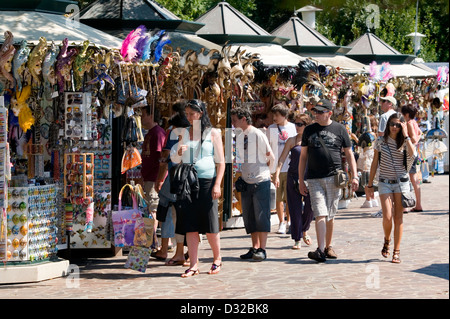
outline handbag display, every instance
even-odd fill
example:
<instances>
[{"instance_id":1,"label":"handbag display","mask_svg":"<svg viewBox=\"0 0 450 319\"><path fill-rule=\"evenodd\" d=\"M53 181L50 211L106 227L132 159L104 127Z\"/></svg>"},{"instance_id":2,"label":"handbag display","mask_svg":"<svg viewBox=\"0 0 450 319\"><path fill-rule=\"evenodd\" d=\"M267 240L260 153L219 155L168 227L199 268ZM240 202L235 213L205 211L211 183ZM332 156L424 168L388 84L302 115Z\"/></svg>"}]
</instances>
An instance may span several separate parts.
<instances>
[{"instance_id":1,"label":"handbag display","mask_svg":"<svg viewBox=\"0 0 450 319\"><path fill-rule=\"evenodd\" d=\"M325 144L322 138L318 135L319 142L320 142L325 151L326 151L329 162L333 164L335 172L336 172L334 180L336 188L345 188L349 180L348 175L344 170L336 168L330 154L328 149Z\"/></svg>"}]
</instances>

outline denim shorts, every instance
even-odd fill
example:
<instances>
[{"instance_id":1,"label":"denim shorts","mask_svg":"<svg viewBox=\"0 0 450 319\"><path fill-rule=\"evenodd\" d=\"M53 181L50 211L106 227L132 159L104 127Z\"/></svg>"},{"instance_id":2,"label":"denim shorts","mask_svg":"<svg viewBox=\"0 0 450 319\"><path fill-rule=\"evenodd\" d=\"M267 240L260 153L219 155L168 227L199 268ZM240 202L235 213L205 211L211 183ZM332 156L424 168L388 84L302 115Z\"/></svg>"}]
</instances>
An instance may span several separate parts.
<instances>
[{"instance_id":1,"label":"denim shorts","mask_svg":"<svg viewBox=\"0 0 450 319\"><path fill-rule=\"evenodd\" d=\"M409 178L408 181L392 184L379 181L378 186L378 191L380 195L385 194L409 192L411 188Z\"/></svg>"}]
</instances>

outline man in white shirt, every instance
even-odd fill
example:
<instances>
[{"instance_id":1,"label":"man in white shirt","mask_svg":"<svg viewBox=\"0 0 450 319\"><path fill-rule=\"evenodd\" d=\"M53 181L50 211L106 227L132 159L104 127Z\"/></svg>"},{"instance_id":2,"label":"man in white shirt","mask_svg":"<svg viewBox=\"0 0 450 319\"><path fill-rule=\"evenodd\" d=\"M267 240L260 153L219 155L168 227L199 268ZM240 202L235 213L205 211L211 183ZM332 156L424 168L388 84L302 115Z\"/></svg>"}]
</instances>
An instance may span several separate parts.
<instances>
[{"instance_id":1,"label":"man in white shirt","mask_svg":"<svg viewBox=\"0 0 450 319\"><path fill-rule=\"evenodd\" d=\"M387 96L383 97L380 97L381 103L381 109L383 113L380 117L379 122L378 132L378 136L383 136L385 131L387 122L389 118L392 114L396 112L395 108L397 107L397 102L395 98L391 96Z\"/></svg>"},{"instance_id":2,"label":"man in white shirt","mask_svg":"<svg viewBox=\"0 0 450 319\"><path fill-rule=\"evenodd\" d=\"M288 138L296 136L297 132L294 124L288 121L289 108L282 104L277 104L271 109L274 123L269 126L266 133L273 151L276 159L278 160L282 153L286 142ZM280 182L276 192L276 208L279 221L279 228L277 233L282 234L286 233L287 224L289 223L289 210L287 204L286 186L287 176L290 160L289 156L285 161L281 169L279 177ZM286 212L284 208L284 203L286 203ZM286 222L284 221L286 216Z\"/></svg>"},{"instance_id":3,"label":"man in white shirt","mask_svg":"<svg viewBox=\"0 0 450 319\"><path fill-rule=\"evenodd\" d=\"M236 136L236 154L237 162L241 164L242 178L246 184L245 189L241 193L242 214L247 234L251 234L252 246L246 254L240 256L241 259L252 259L257 261L261 261L267 259L266 250L266 244L271 225L270 220L270 187L271 179L270 168L275 164L275 158L265 134L260 130L251 125L251 112L247 109L242 107L238 107L231 110L231 116L232 124L235 128Z\"/></svg>"}]
</instances>

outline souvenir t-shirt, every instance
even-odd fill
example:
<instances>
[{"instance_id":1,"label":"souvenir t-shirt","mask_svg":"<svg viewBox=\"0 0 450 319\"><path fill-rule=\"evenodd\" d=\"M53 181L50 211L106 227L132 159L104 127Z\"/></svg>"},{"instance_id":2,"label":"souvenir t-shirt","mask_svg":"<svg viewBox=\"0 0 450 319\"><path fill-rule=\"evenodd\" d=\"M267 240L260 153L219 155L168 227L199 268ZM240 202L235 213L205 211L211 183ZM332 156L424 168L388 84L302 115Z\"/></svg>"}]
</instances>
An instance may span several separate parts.
<instances>
[{"instance_id":1,"label":"souvenir t-shirt","mask_svg":"<svg viewBox=\"0 0 450 319\"><path fill-rule=\"evenodd\" d=\"M330 176L335 175L335 169L342 169L342 149L345 148L351 147L351 143L349 135L344 125L333 121L329 126L322 126L317 123L311 124L305 128L302 138L302 146L307 148L308 157L307 158L307 168L306 179L311 179L324 178ZM329 152L332 160L331 163L326 151L322 146L319 139L319 135L321 137Z\"/></svg>"},{"instance_id":2,"label":"souvenir t-shirt","mask_svg":"<svg viewBox=\"0 0 450 319\"><path fill-rule=\"evenodd\" d=\"M282 153L285 145L289 137L293 137L297 135L295 124L288 122L285 126L277 125L278 124L273 124L268 127L267 134L268 138L276 159L278 160ZM282 168L281 168L280 172L287 172L289 167L290 157L288 156L283 164Z\"/></svg>"},{"instance_id":3,"label":"souvenir t-shirt","mask_svg":"<svg viewBox=\"0 0 450 319\"><path fill-rule=\"evenodd\" d=\"M165 143L166 133L159 125L155 125L153 128L148 131L144 139L141 156L142 158L142 164L141 173L144 181L156 181L158 175L161 152L163 149Z\"/></svg>"}]
</instances>

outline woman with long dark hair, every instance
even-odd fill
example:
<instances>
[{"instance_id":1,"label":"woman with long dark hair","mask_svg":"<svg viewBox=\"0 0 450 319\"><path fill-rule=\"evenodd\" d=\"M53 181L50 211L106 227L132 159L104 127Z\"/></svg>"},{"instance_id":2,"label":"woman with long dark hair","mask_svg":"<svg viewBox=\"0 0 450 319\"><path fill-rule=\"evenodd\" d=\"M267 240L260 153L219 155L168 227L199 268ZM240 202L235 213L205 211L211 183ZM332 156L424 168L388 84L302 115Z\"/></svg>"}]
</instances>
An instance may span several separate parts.
<instances>
[{"instance_id":1,"label":"woman with long dark hair","mask_svg":"<svg viewBox=\"0 0 450 319\"><path fill-rule=\"evenodd\" d=\"M286 190L287 196L287 203L290 208L291 228L291 237L294 241L293 249L301 249L301 244L300 240L303 238L304 242L309 246L311 243L311 236L307 235L313 216L309 195L305 196L299 193L298 184L298 166L301 150L301 143L303 132L306 126L312 123L312 119L306 114L297 114L294 119L294 122L296 126L297 135L288 139L280 156L275 174L274 181L275 187L279 187L280 182L279 179L281 168L287 157L290 156L290 162L287 174Z\"/></svg>"},{"instance_id":2,"label":"woman with long dark hair","mask_svg":"<svg viewBox=\"0 0 450 319\"><path fill-rule=\"evenodd\" d=\"M408 134L408 129L405 119L402 114L396 112L390 116L387 122L386 128L383 136L377 139L374 147L374 158L372 162L367 188L373 194L373 182L376 172L379 166L379 176L378 189L382 208L383 218L384 244L381 253L386 259L389 255L389 249L391 238L392 224L394 224L394 248L392 258L392 263L400 263L400 247L403 231L403 207L401 203L401 193L410 191L410 182L408 173L416 155L414 146Z\"/></svg>"},{"instance_id":3,"label":"woman with long dark hair","mask_svg":"<svg viewBox=\"0 0 450 319\"><path fill-rule=\"evenodd\" d=\"M190 277L199 274L198 266L198 256L199 234L206 234L208 241L213 252L214 260L208 274L216 274L220 271L222 266L220 250L219 220L218 211L218 200L221 195L221 183L225 169L225 163L222 139L220 132L212 127L207 111L205 103L199 100L188 100L185 109L185 114L191 126L186 131L175 150L183 163L193 163L197 173L199 184L198 192L192 193L189 199L184 199L180 205L182 211L181 216L184 227L189 254L190 266L181 277ZM176 157L172 156L172 161Z\"/></svg>"}]
</instances>

